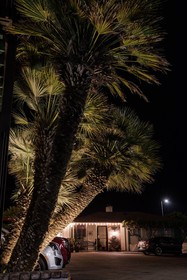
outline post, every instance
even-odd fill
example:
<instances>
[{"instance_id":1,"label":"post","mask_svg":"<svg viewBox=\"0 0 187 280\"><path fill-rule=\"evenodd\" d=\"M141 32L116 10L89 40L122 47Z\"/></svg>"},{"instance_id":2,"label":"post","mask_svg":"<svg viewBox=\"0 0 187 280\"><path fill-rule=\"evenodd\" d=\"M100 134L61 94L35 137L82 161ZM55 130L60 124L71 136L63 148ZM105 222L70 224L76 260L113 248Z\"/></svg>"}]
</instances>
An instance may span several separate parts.
<instances>
[{"instance_id":1,"label":"post","mask_svg":"<svg viewBox=\"0 0 187 280\"><path fill-rule=\"evenodd\" d=\"M163 217L164 215L163 202L161 199L161 211Z\"/></svg>"},{"instance_id":2,"label":"post","mask_svg":"<svg viewBox=\"0 0 187 280\"><path fill-rule=\"evenodd\" d=\"M166 198L164 199L162 199L161 202L161 208L162 216L164 216L164 204L166 204L170 203L170 200Z\"/></svg>"}]
</instances>

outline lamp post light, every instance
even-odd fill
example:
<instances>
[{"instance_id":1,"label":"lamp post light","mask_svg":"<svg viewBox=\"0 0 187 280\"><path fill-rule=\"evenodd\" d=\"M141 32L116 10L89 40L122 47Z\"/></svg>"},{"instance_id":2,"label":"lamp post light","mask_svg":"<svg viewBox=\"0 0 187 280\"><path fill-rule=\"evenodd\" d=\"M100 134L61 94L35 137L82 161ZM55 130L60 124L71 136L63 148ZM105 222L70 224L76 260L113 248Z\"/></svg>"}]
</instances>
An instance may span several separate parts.
<instances>
[{"instance_id":1,"label":"lamp post light","mask_svg":"<svg viewBox=\"0 0 187 280\"><path fill-rule=\"evenodd\" d=\"M164 215L164 204L166 204L170 203L169 199L162 199L161 202L161 211L163 217Z\"/></svg>"}]
</instances>

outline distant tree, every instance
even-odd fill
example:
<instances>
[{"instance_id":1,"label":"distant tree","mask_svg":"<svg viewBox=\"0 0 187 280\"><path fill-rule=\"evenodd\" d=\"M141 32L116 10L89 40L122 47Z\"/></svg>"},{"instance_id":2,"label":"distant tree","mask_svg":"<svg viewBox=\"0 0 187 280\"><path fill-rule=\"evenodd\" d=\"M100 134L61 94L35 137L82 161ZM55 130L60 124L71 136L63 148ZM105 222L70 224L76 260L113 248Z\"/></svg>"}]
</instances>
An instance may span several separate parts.
<instances>
[{"instance_id":1,"label":"distant tree","mask_svg":"<svg viewBox=\"0 0 187 280\"><path fill-rule=\"evenodd\" d=\"M145 214L139 215L133 216L135 215L129 215L123 223L125 227L126 226L131 228L133 227L137 227L144 228L148 230L154 235L154 230L163 229L169 229L169 228L174 230L175 237L176 237L182 240L182 241L186 238L187 234L187 216L179 212L173 212L173 213L163 216L158 216L149 214L149 215Z\"/></svg>"},{"instance_id":2,"label":"distant tree","mask_svg":"<svg viewBox=\"0 0 187 280\"><path fill-rule=\"evenodd\" d=\"M51 156L49 161L45 152L46 142L40 143L41 138L35 139L39 143L35 146L43 148L43 155L39 149L35 151L34 172L34 189L25 224L24 234L21 234L10 262L10 270L32 270L41 245L48 228L56 203L61 183L65 175L74 145L76 135L84 110L88 94L91 88L108 88L111 93L117 94L123 98L124 88L138 94L146 99L138 85L140 80L150 83L159 83L153 72L167 70L168 64L161 54L158 43L165 37L159 26L160 16L158 12L161 3L157 0L149 2L145 0L107 1L71 1L17 0L17 8L19 12L19 23L14 25L10 32L19 35L20 40L24 37L24 43L33 44L33 42L40 47L39 52L43 58L47 56L52 61L65 85L65 90L59 101L59 111L58 118L52 141L49 134L46 139L51 142ZM32 253L32 258L25 258L23 252ZM57 152L56 146L60 149L61 153ZM42 168L45 160L45 169ZM41 132L45 134L46 130Z\"/></svg>"}]
</instances>

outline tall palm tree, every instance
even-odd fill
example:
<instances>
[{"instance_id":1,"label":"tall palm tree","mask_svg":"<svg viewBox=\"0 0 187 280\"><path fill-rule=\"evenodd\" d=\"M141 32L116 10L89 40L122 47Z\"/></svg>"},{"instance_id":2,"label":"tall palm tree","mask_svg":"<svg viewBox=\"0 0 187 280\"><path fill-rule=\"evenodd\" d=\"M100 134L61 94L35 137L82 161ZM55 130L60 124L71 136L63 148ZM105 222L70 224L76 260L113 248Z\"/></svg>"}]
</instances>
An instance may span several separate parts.
<instances>
[{"instance_id":1,"label":"tall palm tree","mask_svg":"<svg viewBox=\"0 0 187 280\"><path fill-rule=\"evenodd\" d=\"M16 178L15 183L16 185L11 198L14 202L16 206L13 207L13 214L8 208L8 213L13 221L9 227L9 234L7 234L1 257L1 267L8 263L10 257L13 249L19 236L30 202L31 198L33 181L33 172L32 168L34 156L33 144L31 140L33 130L31 125L29 130L28 125L26 129L15 129L10 131L9 144L9 154L11 155L11 159L9 162L9 173ZM6 215L6 213L3 214Z\"/></svg>"},{"instance_id":2,"label":"tall palm tree","mask_svg":"<svg viewBox=\"0 0 187 280\"><path fill-rule=\"evenodd\" d=\"M40 166L41 178L45 180L45 173L47 170L47 164L50 159L50 152L53 140L54 133L56 126L57 118L59 113L59 109L57 105L59 101L60 94L63 94L64 84L60 82L52 67L53 66L47 66L37 70L32 70L29 68L24 68L22 75L22 80L20 79L15 85L15 97L17 93L19 96L18 102L20 102L27 106L27 113L29 110L29 120L23 111L16 115L16 122L24 127L24 132L27 127L29 122L32 125L29 125L30 141L32 136L32 150L34 150L34 158L35 160L36 154L40 156ZM26 208L24 212L31 217L32 213L28 211L30 204L30 200L27 202L26 200ZM23 227L19 238L24 236L24 231L27 227L27 221L24 220L24 227ZM24 169L28 166L26 161L23 167ZM33 185L34 179L32 176L31 186ZM23 195L28 196L27 190ZM48 201L45 201L46 206ZM33 166L34 164L33 160L32 162ZM24 139L24 144L26 141ZM23 186L26 187L26 184ZM39 195L42 196L42 193Z\"/></svg>"},{"instance_id":3,"label":"tall palm tree","mask_svg":"<svg viewBox=\"0 0 187 280\"><path fill-rule=\"evenodd\" d=\"M24 68L19 81L15 83L14 94L16 101L20 103L19 106L14 106L18 108L18 112L14 114L15 123L17 124L18 128L11 131L10 136L10 141L9 150L11 155L11 159L9 165L9 169L11 174L16 176L18 186L15 190L12 197L16 203L18 216L14 218L13 231L10 232L10 238L4 249L1 262L6 264L10 257L13 249L20 234L20 230L23 226L26 213L27 213L30 202L33 189L34 164L35 150L41 148L41 146L34 148L37 143L35 140L37 137L43 139L40 141L46 141L46 136L40 132L44 131L48 131L52 133L55 129L57 116L59 112L58 106L59 98L58 100L59 89L63 90L63 84L57 80L58 78L50 65L42 68L32 70L28 67ZM85 121L81 128L81 133L88 135L86 136L98 134L101 129L103 123L107 118L107 109L106 98L101 97L100 95L92 94L89 98L85 115ZM65 205L70 203L74 203L75 197L72 192L80 181L76 179L71 170L67 172L60 190L60 194L57 198ZM50 141L45 143L45 148L48 153L48 158L50 158ZM22 110L27 106L27 116ZM61 194L63 190L63 196ZM69 194L71 191L71 197Z\"/></svg>"},{"instance_id":4,"label":"tall palm tree","mask_svg":"<svg viewBox=\"0 0 187 280\"><path fill-rule=\"evenodd\" d=\"M1 264L4 268L8 263L13 249L19 237L27 212L31 200L31 196L33 189L33 177L34 173L33 168L34 156L33 141L33 134L31 128L26 137L26 130L20 129L13 129L10 131L9 148L9 152L11 156L9 163L9 174L15 176L16 182L16 188L13 190L11 198L14 202L14 206L7 209L4 214L5 218L10 219L9 229L9 233L6 235L6 239L3 245L3 248L1 256ZM61 211L63 206L69 208L75 204L77 199L76 188L80 185L80 181L71 170L68 170L61 186L56 207L55 212L59 212L59 208Z\"/></svg>"},{"instance_id":5,"label":"tall palm tree","mask_svg":"<svg viewBox=\"0 0 187 280\"><path fill-rule=\"evenodd\" d=\"M56 234L72 221L100 192L107 188L117 188L123 191L141 192L143 183L152 181L154 173L159 168L160 164L157 154L158 144L152 138L152 126L146 123L142 123L135 114L130 110L111 109L110 120L110 127L106 124L104 129L105 133L96 138L93 132L96 119L93 119L92 115L96 116L97 106L93 106L94 101L99 104L98 100L93 100L91 96L85 110L85 117L80 127L78 146L75 150L70 164L71 168L75 170L82 175L84 179L80 187L80 180L76 198L73 202L73 206L69 205L68 207L63 206L62 202L53 215L49 229L44 241L43 247L56 236ZM60 193L64 199L65 192L63 187ZM72 197L72 188L68 197ZM70 183L68 180L65 189ZM91 129L91 123L93 123L93 127ZM105 101L100 97L103 103ZM15 154L14 149L12 149Z\"/></svg>"},{"instance_id":6,"label":"tall palm tree","mask_svg":"<svg viewBox=\"0 0 187 280\"><path fill-rule=\"evenodd\" d=\"M159 7L157 0L151 2L135 0L121 1L114 0L106 1L77 1L73 0L67 1L17 0L17 8L20 13L20 21L9 32L23 36L27 39L28 43L37 41L44 48L39 51L52 61L65 85L65 91L59 102L59 110L57 125L51 145L51 155L50 160L41 156L41 150L35 150L34 177L34 190L26 221L25 230L19 241L12 260L14 266L16 261L16 269L20 270L33 267L34 259L29 261L31 267L28 267L28 263L19 252L21 248L25 251L36 251L40 246L48 228L49 222L55 207L62 179L64 178L74 145L76 135L83 113L90 88L103 87L108 87L113 94L118 94L123 98L123 87L144 97L138 85L139 80L151 83L159 83L152 72L167 70L168 64L156 47L159 41L163 39L163 34L160 29L158 23L160 19L156 12ZM39 143L41 139L36 139L40 145L46 143ZM50 195L50 203L46 204ZM38 227L42 221L42 228ZM45 208L45 214L41 210Z\"/></svg>"}]
</instances>

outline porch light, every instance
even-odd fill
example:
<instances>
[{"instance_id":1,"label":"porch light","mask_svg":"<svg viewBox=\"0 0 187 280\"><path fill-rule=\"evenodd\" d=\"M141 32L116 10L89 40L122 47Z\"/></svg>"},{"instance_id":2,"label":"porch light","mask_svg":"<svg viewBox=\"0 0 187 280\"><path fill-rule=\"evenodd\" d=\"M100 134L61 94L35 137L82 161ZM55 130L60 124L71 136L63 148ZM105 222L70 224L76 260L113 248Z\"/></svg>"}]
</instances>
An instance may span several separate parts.
<instances>
[{"instance_id":1,"label":"porch light","mask_svg":"<svg viewBox=\"0 0 187 280\"><path fill-rule=\"evenodd\" d=\"M119 237L119 230L112 230L111 235L113 237Z\"/></svg>"}]
</instances>

